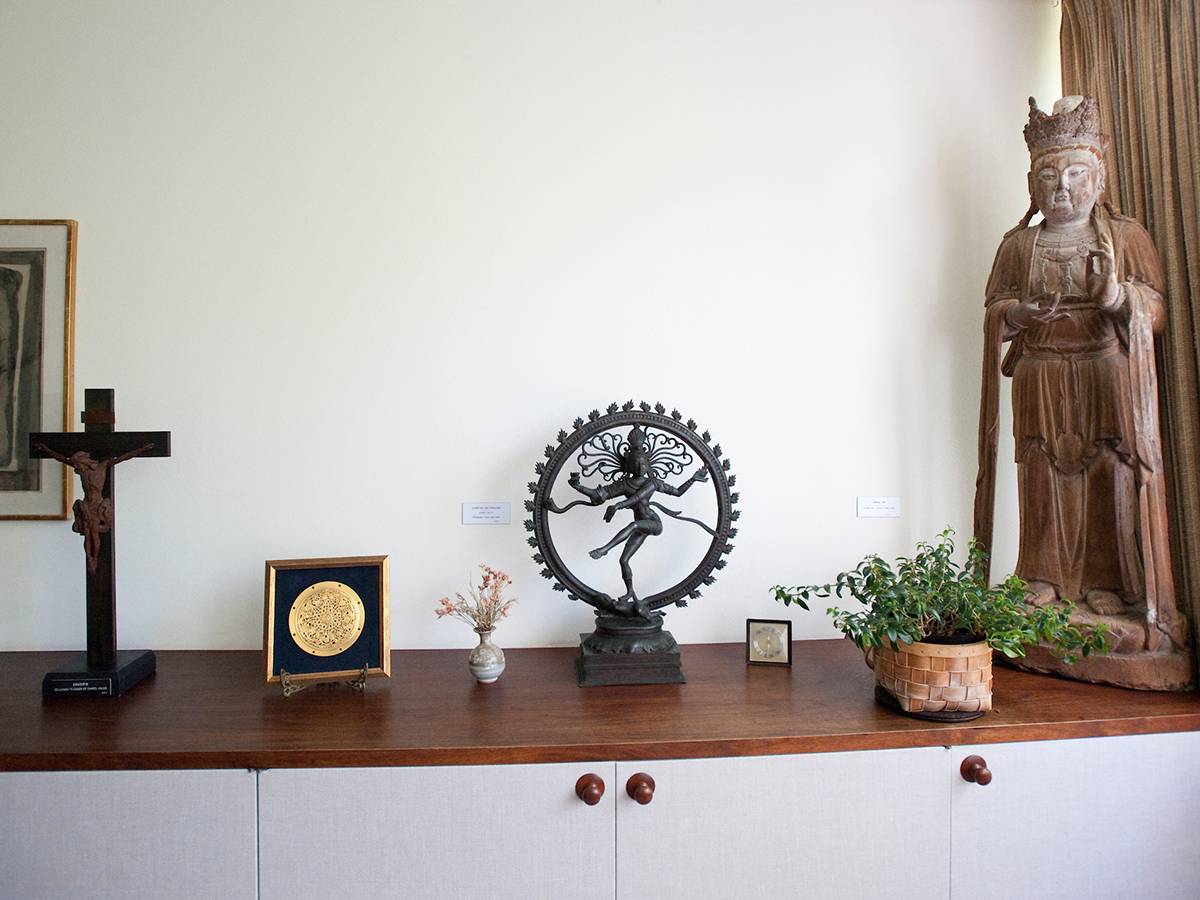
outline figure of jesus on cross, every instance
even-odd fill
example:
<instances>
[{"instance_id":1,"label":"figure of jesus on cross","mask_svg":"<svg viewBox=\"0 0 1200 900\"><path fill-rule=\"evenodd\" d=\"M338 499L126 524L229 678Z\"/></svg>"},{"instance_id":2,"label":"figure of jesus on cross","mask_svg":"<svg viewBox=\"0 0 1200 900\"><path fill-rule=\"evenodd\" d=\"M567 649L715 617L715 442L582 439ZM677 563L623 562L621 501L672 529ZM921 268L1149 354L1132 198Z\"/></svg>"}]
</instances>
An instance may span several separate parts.
<instances>
[{"instance_id":1,"label":"figure of jesus on cross","mask_svg":"<svg viewBox=\"0 0 1200 900\"><path fill-rule=\"evenodd\" d=\"M155 444L149 443L111 458L96 460L86 451L76 451L68 457L37 441L33 446L45 456L56 460L71 468L79 475L84 493L84 498L75 500L73 507L74 515L73 530L84 538L89 573L95 573L98 567L101 535L111 531L113 508L111 497L104 495L110 470L115 465L153 450Z\"/></svg>"},{"instance_id":2,"label":"figure of jesus on cross","mask_svg":"<svg viewBox=\"0 0 1200 900\"><path fill-rule=\"evenodd\" d=\"M149 651L118 651L115 626L114 503L114 467L134 457L170 457L170 432L115 432L114 398L112 389L86 389L82 419L86 429L81 433L32 433L29 437L31 458L52 458L72 468L81 478L84 497L75 501L73 530L83 536L87 563L87 666L73 666L48 674L43 684L43 694L84 693L119 695L155 670L154 654Z\"/></svg>"}]
</instances>

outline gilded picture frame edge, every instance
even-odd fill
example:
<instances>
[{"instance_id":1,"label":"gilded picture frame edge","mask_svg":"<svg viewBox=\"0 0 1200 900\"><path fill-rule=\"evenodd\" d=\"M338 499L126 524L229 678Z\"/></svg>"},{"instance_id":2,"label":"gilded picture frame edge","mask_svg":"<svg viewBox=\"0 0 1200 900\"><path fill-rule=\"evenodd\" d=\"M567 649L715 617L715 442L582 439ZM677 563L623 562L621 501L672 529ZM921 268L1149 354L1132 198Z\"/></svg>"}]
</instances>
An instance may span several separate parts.
<instances>
[{"instance_id":1,"label":"gilded picture frame edge","mask_svg":"<svg viewBox=\"0 0 1200 900\"><path fill-rule=\"evenodd\" d=\"M389 554L346 557L327 557L269 560L265 561L264 646L267 685L280 683L280 677L273 674L274 648L275 577L278 569L331 568L373 565L378 567L380 591L380 654L381 666L367 669L367 677L390 677L390 599ZM289 674L290 679L297 682L308 681L317 682L350 679L360 675L360 669L314 673Z\"/></svg>"},{"instance_id":2,"label":"gilded picture frame edge","mask_svg":"<svg viewBox=\"0 0 1200 900\"><path fill-rule=\"evenodd\" d=\"M381 602L382 606L380 630L382 674L386 677L391 677L390 613L390 563L388 555L383 555L380 566L381 590Z\"/></svg>"},{"instance_id":3,"label":"gilded picture frame edge","mask_svg":"<svg viewBox=\"0 0 1200 900\"><path fill-rule=\"evenodd\" d=\"M67 433L73 431L74 407L75 311L78 220L71 219L44 219L0 218L0 226L64 226L67 232L67 263L64 282L64 296L63 415L62 430ZM73 473L68 467L62 466L62 502L60 512L55 514L10 514L0 513L0 521L61 521L70 518L73 501Z\"/></svg>"}]
</instances>

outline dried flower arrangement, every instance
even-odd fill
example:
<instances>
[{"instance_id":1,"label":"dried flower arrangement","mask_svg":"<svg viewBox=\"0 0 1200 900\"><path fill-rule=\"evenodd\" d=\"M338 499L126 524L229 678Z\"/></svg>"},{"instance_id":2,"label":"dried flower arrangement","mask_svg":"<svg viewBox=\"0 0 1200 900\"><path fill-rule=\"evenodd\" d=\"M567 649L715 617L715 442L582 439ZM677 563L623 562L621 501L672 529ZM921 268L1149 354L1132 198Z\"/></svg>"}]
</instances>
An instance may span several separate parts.
<instances>
[{"instance_id":1,"label":"dried flower arrangement","mask_svg":"<svg viewBox=\"0 0 1200 900\"><path fill-rule=\"evenodd\" d=\"M500 619L505 618L511 606L517 602L516 598L505 598L505 591L512 583L511 577L504 572L481 563L482 579L478 587L469 582L467 596L460 593L455 594L456 600L452 601L447 597L442 597L435 611L438 618L452 617L471 625L477 632L493 631Z\"/></svg>"}]
</instances>

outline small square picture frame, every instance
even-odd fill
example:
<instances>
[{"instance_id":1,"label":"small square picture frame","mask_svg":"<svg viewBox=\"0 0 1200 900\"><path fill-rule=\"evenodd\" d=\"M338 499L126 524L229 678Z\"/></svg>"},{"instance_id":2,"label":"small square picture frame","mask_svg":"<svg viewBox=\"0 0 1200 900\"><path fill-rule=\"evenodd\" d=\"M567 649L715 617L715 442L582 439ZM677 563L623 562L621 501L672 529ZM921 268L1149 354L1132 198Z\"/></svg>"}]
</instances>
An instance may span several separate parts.
<instances>
[{"instance_id":1,"label":"small square picture frame","mask_svg":"<svg viewBox=\"0 0 1200 900\"><path fill-rule=\"evenodd\" d=\"M264 653L267 683L280 683L285 672L291 682L313 682L351 680L362 675L390 677L389 558L385 555L375 556L268 560L265 565Z\"/></svg>"},{"instance_id":2,"label":"small square picture frame","mask_svg":"<svg viewBox=\"0 0 1200 900\"><path fill-rule=\"evenodd\" d=\"M791 667L792 663L792 622L788 620L760 619L747 618L746 623L746 663L750 665L775 666Z\"/></svg>"}]
</instances>

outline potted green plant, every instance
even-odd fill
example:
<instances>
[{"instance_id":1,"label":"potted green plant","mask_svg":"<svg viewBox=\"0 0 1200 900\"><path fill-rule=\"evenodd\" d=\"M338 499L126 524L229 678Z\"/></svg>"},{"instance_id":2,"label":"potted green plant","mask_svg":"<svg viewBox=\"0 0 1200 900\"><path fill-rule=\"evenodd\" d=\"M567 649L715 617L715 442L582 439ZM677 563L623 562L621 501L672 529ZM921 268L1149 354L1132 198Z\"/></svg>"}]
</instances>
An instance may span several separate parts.
<instances>
[{"instance_id":1,"label":"potted green plant","mask_svg":"<svg viewBox=\"0 0 1200 900\"><path fill-rule=\"evenodd\" d=\"M947 527L934 542L919 541L914 557L901 557L893 565L872 553L850 571L839 573L832 584L771 588L776 601L809 609L809 599L851 596L864 605L861 611L828 608L835 626L861 648L876 676L876 698L886 706L915 717L943 721L962 721L978 717L991 708L993 650L1011 658L1023 656L1027 645L1044 644L1071 664L1080 656L1107 650L1106 626L1080 626L1070 620L1073 604L1031 605L1027 583L1014 574L992 587L986 580L986 553L972 538L964 565L955 562L954 532Z\"/></svg>"}]
</instances>

